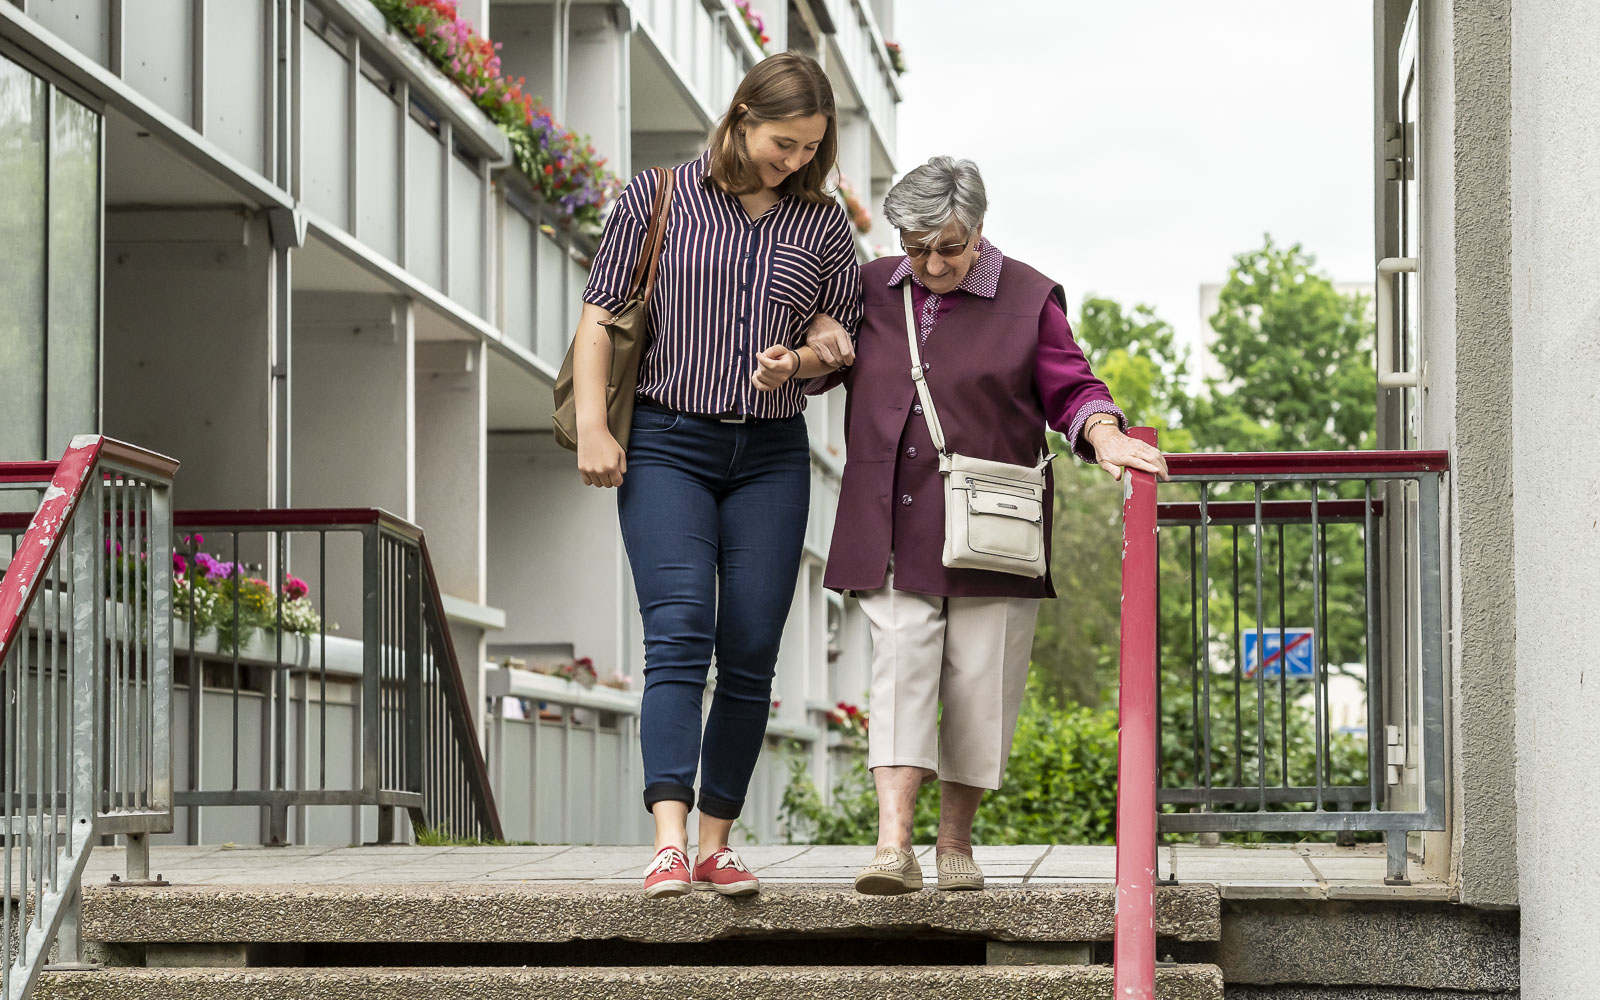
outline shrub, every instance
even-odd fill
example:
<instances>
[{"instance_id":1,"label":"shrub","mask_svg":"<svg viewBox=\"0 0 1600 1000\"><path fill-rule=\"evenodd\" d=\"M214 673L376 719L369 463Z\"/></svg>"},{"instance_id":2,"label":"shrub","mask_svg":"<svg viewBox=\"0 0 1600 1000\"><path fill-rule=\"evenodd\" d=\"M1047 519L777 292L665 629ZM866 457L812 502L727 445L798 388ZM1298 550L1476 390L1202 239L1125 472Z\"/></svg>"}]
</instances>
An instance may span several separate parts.
<instances>
[{"instance_id":1,"label":"shrub","mask_svg":"<svg viewBox=\"0 0 1600 1000\"><path fill-rule=\"evenodd\" d=\"M974 822L974 842L993 845L1051 843L1108 844L1113 840L1116 781L1116 712L1061 704L1030 677L1004 782L1000 791L987 793ZM872 844L877 839L877 796L864 760L858 761L826 799L808 777L802 756L789 760L789 779L780 808L780 819L789 842L805 841L830 844ZM938 826L938 790L927 788L917 798L913 837L920 843L932 842Z\"/></svg>"}]
</instances>

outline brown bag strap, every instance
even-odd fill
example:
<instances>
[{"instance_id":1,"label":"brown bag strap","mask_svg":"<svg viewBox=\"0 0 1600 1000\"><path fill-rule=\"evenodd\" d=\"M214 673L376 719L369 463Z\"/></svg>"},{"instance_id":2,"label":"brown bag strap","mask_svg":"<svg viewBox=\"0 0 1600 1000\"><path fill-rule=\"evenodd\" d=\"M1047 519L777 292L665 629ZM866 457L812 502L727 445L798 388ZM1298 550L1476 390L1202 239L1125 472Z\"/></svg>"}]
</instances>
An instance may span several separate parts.
<instances>
[{"instance_id":1,"label":"brown bag strap","mask_svg":"<svg viewBox=\"0 0 1600 1000\"><path fill-rule=\"evenodd\" d=\"M643 304L648 305L654 287L670 209L674 182L673 171L658 167L652 169L660 178L644 243L629 284L629 298L643 288Z\"/></svg>"}]
</instances>

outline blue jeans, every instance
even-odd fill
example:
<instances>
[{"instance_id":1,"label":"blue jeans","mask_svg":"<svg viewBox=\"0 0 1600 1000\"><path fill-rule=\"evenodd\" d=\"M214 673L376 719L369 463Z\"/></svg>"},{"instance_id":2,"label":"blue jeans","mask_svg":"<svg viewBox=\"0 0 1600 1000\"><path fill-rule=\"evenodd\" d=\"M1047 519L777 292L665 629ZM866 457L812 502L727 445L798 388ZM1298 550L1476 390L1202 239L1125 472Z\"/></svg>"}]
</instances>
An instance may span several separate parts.
<instances>
[{"instance_id":1,"label":"blue jeans","mask_svg":"<svg viewBox=\"0 0 1600 1000\"><path fill-rule=\"evenodd\" d=\"M693 805L697 763L702 774L698 808L706 816L737 819L764 739L779 644L794 595L809 508L810 469L808 436L803 416L729 424L640 402L635 412L618 501L620 523L642 613L646 655L640 726L647 810L657 801L674 800ZM702 701L713 655L717 665L717 686L702 738Z\"/></svg>"}]
</instances>

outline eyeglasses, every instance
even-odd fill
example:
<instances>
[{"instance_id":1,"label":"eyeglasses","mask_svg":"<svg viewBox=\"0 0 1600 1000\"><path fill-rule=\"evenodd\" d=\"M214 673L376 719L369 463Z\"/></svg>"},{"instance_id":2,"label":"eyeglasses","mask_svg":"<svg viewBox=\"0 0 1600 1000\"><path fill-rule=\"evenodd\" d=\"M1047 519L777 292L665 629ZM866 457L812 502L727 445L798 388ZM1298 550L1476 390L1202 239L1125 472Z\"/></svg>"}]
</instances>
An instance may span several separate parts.
<instances>
[{"instance_id":1,"label":"eyeglasses","mask_svg":"<svg viewBox=\"0 0 1600 1000\"><path fill-rule=\"evenodd\" d=\"M920 260L932 253L936 253L941 257L948 260L957 258L967 251L971 244L970 238L959 244L953 244L937 247L931 247L905 243L902 238L901 247L908 257L913 260Z\"/></svg>"}]
</instances>

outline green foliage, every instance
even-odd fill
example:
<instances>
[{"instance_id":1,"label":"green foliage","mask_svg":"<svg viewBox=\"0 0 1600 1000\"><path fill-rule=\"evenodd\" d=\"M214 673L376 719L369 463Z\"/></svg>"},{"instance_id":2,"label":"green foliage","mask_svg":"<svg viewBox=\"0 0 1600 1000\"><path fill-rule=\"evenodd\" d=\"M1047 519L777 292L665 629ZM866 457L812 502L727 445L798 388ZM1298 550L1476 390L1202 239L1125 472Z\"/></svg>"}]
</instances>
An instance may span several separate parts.
<instances>
[{"instance_id":1,"label":"green foliage","mask_svg":"<svg viewBox=\"0 0 1600 1000\"><path fill-rule=\"evenodd\" d=\"M1236 256L1212 323L1218 335L1212 349L1225 374L1194 396L1182 384L1188 363L1169 325L1145 306L1125 307L1111 299L1086 297L1075 329L1076 339L1133 424L1156 426L1163 451L1243 451L1364 448L1371 445L1375 420L1370 353L1373 334L1364 299L1339 293L1298 244L1282 249L1268 236L1261 248ZM1115 690L1120 607L1121 487L1094 466L1057 462L1053 575L1060 599L1043 605L1033 657L1049 691L1087 705L1103 704ZM1331 526L1327 533L1327 662L1337 664L1365 659L1362 534L1356 526ZM1161 564L1163 653L1184 663L1191 654L1189 584L1201 558L1189 559L1187 529L1163 528ZM1283 534L1284 624L1312 624L1312 538L1308 526L1289 526ZM1214 638L1230 658L1237 655L1233 632L1233 534L1230 528L1210 532L1210 612ZM1241 628L1255 624L1254 541L1247 528L1239 533ZM1278 625L1278 535L1270 530L1263 540L1263 623ZM1306 499L1311 488L1287 483L1266 490L1264 500ZM1247 485L1212 488L1207 500L1254 499ZM1319 496L1361 497L1361 487L1322 485ZM1196 488L1164 487L1163 500L1198 500Z\"/></svg>"},{"instance_id":2,"label":"green foliage","mask_svg":"<svg viewBox=\"0 0 1600 1000\"><path fill-rule=\"evenodd\" d=\"M538 846L536 842L528 841L508 841L454 836L441 828L420 827L415 830L415 846L428 847L495 847L518 846Z\"/></svg>"},{"instance_id":3,"label":"green foliage","mask_svg":"<svg viewBox=\"0 0 1600 1000\"><path fill-rule=\"evenodd\" d=\"M1003 789L986 794L974 822L975 844L1112 843L1114 831L1117 738L1115 713L1062 702L1047 693L1033 676L1021 711ZM790 843L872 844L877 836L877 797L863 760L844 776L831 796L824 798L808 778L802 759L792 758L779 815ZM917 800L913 834L918 843L932 843L938 824L938 794L935 788L924 788Z\"/></svg>"},{"instance_id":4,"label":"green foliage","mask_svg":"<svg viewBox=\"0 0 1600 1000\"><path fill-rule=\"evenodd\" d=\"M1300 450L1334 450L1370 448L1375 438L1376 406L1372 369L1373 324L1367 317L1367 298L1341 294L1326 276L1314 271L1315 259L1297 243L1282 249L1267 235L1262 248L1238 255L1210 322L1217 335L1211 350L1226 375L1208 386L1210 393L1186 414L1185 424L1206 448L1228 451Z\"/></svg>"}]
</instances>

